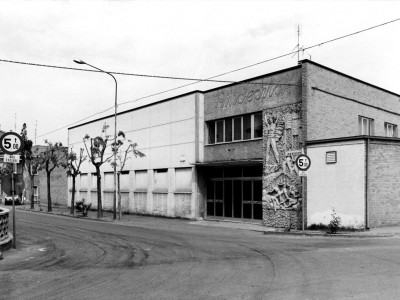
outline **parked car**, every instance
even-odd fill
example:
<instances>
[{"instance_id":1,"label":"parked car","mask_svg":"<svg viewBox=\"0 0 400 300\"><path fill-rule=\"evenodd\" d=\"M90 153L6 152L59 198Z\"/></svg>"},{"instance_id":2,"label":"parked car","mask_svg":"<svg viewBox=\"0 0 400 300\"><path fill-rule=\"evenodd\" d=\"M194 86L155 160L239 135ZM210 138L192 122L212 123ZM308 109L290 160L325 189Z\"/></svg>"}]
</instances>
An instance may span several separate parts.
<instances>
[{"instance_id":1,"label":"parked car","mask_svg":"<svg viewBox=\"0 0 400 300\"><path fill-rule=\"evenodd\" d=\"M19 195L15 195L14 198L15 204L18 205L23 204L23 202L20 197ZM5 205L12 205L12 197L10 196L5 196Z\"/></svg>"}]
</instances>

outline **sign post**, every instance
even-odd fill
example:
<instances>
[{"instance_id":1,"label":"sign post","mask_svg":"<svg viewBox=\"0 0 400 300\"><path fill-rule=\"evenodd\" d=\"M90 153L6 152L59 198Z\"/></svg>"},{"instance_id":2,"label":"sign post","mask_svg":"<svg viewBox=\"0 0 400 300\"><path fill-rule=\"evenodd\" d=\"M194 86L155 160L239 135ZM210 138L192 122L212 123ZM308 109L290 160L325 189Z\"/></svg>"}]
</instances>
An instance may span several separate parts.
<instances>
[{"instance_id":1,"label":"sign post","mask_svg":"<svg viewBox=\"0 0 400 300\"><path fill-rule=\"evenodd\" d=\"M309 169L311 165L311 161L309 157L304 154L300 154L296 159L295 164L299 171L299 175L301 178L303 193L302 191L303 196L302 205L302 230L304 234L304 222L305 224L304 215L304 198L305 193L304 189L305 187L303 183L304 183L304 177L307 177L308 173L308 169Z\"/></svg>"},{"instance_id":2,"label":"sign post","mask_svg":"<svg viewBox=\"0 0 400 300\"><path fill-rule=\"evenodd\" d=\"M12 205L13 209L12 213L13 219L13 238L12 247L16 250L16 235L15 200L14 196L15 192L14 169L16 169L16 165L19 161L20 155L16 155L22 150L23 144L23 140L21 136L16 133L12 132L7 132L0 137L0 148L4 153L4 162L9 163L15 163L11 174L11 178L12 184L11 183L12 201Z\"/></svg>"}]
</instances>

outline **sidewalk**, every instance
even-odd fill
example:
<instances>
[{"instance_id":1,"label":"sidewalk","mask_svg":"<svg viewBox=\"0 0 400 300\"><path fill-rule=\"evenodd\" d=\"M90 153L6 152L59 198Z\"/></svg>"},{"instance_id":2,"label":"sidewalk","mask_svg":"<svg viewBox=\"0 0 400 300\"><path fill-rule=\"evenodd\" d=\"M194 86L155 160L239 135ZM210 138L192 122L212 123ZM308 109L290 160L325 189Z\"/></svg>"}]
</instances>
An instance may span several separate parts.
<instances>
[{"instance_id":1,"label":"sidewalk","mask_svg":"<svg viewBox=\"0 0 400 300\"><path fill-rule=\"evenodd\" d=\"M304 231L292 229L288 231L283 228L264 227L266 226L250 223L246 223L234 221L225 221L203 220L197 221L189 220L137 215L133 214L122 214L122 220L118 220L118 214L116 220L113 219L113 213L109 211L103 211L103 218L99 219L97 217L97 211L93 210L90 210L85 218L99 221L130 224L133 225L141 225L168 222L182 222L196 226L209 226L262 232L265 234L285 234L305 236L318 236L341 237L359 237L364 238L371 237L400 237L400 226L390 226L375 228L370 228L369 230L339 231L335 234L330 234L325 230L306 230ZM60 206L56 205L52 207L53 212L47 212L47 206L41 204L42 212L39 207L35 202L35 208L33 212L67 216L72 217L81 218L81 215L75 211L75 215L70 215L70 209L66 206ZM16 206L16 210L21 210L30 211L30 204ZM13 207L7 206L5 207L10 209Z\"/></svg>"}]
</instances>

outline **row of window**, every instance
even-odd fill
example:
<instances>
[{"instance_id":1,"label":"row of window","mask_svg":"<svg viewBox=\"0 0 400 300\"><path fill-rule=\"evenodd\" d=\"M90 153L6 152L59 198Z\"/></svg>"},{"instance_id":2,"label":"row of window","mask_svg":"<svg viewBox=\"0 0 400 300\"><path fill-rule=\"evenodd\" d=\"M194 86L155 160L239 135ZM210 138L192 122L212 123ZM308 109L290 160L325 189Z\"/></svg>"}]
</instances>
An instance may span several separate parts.
<instances>
[{"instance_id":1,"label":"row of window","mask_svg":"<svg viewBox=\"0 0 400 300\"><path fill-rule=\"evenodd\" d=\"M262 114L260 111L259 113L249 114L240 116L230 117L213 121L207 122L209 140L208 141L209 144L237 141L254 139L262 137Z\"/></svg>"},{"instance_id":2,"label":"row of window","mask_svg":"<svg viewBox=\"0 0 400 300\"><path fill-rule=\"evenodd\" d=\"M226 118L207 122L208 132L208 143L212 144L236 141L249 140L259 138L261 138L263 133L262 120L262 112L251 114ZM374 135L374 120L370 118L359 116L359 135ZM398 137L397 125L385 122L384 125L384 133L386 137Z\"/></svg>"},{"instance_id":3,"label":"row of window","mask_svg":"<svg viewBox=\"0 0 400 300\"><path fill-rule=\"evenodd\" d=\"M361 116L359 116L359 134L362 135L374 135L374 119L369 118ZM398 137L398 134L397 125L386 122L384 124L384 133L385 137Z\"/></svg>"},{"instance_id":4,"label":"row of window","mask_svg":"<svg viewBox=\"0 0 400 300\"><path fill-rule=\"evenodd\" d=\"M192 192L192 168L177 168L175 171L175 192ZM168 192L170 183L170 178L168 175L168 169L156 169L154 172L154 192L162 192L160 193ZM148 173L148 170L142 170L138 171L135 171L135 191L140 192L147 192L150 184ZM114 178L113 172L105 172L103 177L104 179L104 190L112 190L114 187ZM120 175L120 186L121 190L129 190L131 185L128 170ZM88 174L80 174L80 189L88 189ZM91 190L96 190L97 184L97 176L93 173L91 176Z\"/></svg>"}]
</instances>

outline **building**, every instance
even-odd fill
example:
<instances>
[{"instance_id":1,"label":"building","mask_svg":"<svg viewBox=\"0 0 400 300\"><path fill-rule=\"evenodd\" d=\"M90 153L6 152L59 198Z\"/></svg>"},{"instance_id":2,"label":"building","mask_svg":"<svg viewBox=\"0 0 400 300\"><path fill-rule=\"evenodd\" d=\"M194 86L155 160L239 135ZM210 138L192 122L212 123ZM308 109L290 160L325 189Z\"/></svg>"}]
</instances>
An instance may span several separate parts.
<instances>
[{"instance_id":1,"label":"building","mask_svg":"<svg viewBox=\"0 0 400 300\"><path fill-rule=\"evenodd\" d=\"M360 228L400 224L400 205L398 181L400 177L400 167L396 163L400 157L400 146L397 127L400 122L400 95L396 94L308 60L303 60L297 66L207 91L196 91L123 112L118 114L118 130L123 130L129 138L138 143L140 150L146 154L146 158L132 159L121 179L123 190L123 210L127 212L175 217L237 220L263 223L268 226L301 228L316 224L329 224L333 210L341 217L343 226ZM83 146L82 139L86 133L95 136L100 134L103 123L109 124L112 133L113 115L69 128L69 146L78 149ZM96 190L94 168L85 162L78 183L77 199L84 198L96 206ZM112 208L113 173L110 165L105 165L103 171L104 209ZM306 178L301 178L294 162L301 153L307 154L313 162Z\"/></svg>"},{"instance_id":2,"label":"building","mask_svg":"<svg viewBox=\"0 0 400 300\"><path fill-rule=\"evenodd\" d=\"M50 179L50 186L52 205L67 205L68 193L66 186L68 185L67 172L65 168L61 167L57 167L51 172ZM46 206L48 202L47 177L47 171L43 168L37 172L33 178L33 193L35 202L40 202L41 205ZM36 145L31 148L34 153L41 153L46 151L48 147L47 145ZM30 202L30 199L26 199L27 202ZM64 162L66 163L66 157Z\"/></svg>"}]
</instances>

